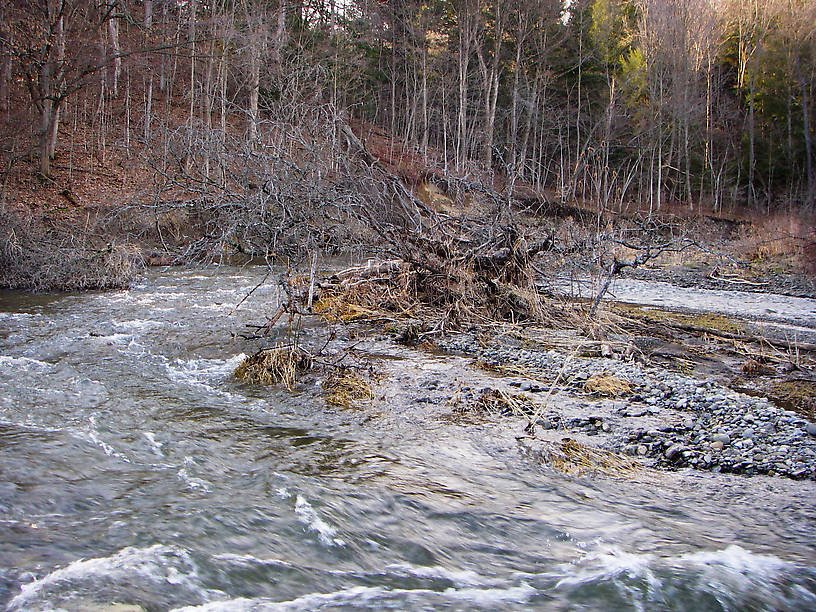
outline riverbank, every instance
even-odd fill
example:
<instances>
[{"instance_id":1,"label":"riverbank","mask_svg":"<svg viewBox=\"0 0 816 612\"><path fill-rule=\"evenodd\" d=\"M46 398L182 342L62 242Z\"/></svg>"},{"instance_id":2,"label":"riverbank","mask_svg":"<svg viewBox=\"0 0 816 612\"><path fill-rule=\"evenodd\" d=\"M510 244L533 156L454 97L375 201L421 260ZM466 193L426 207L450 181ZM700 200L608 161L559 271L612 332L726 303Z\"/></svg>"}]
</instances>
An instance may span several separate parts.
<instances>
[{"instance_id":1,"label":"riverbank","mask_svg":"<svg viewBox=\"0 0 816 612\"><path fill-rule=\"evenodd\" d=\"M347 325L350 342L363 347L374 336L381 360L433 361L438 372L432 380L414 381L392 365L384 378L373 381L373 395L384 399L383 409L396 410L387 390L399 384L401 401L418 410L418 417L405 406L396 409L412 418L426 418L431 405L433 417L455 424L514 429L524 451L552 468L620 476L637 469L676 470L686 468L708 472L775 476L799 480L816 480L815 360L809 340L816 334L816 324L811 319L816 303L806 299L757 294L758 304L742 302L743 317L704 313L705 308L716 310L718 301L707 303L695 293L696 314L685 314L659 308L607 302L599 322L601 340L586 334L586 330L548 327L538 324L480 324L459 332L416 334L431 324L391 324L371 328L365 319L381 319L382 312L349 309L358 321ZM763 311L763 299L767 302L790 300L789 321L779 311L772 316ZM663 282L650 286L655 295L665 295ZM642 284L639 297L648 305L647 284ZM793 328L799 329L799 345L787 334ZM419 343L413 350L399 347L405 341ZM729 298L727 291L713 292L720 301ZM582 307L562 302L561 309ZM739 300L740 293L731 293L730 299ZM406 358L406 349L417 353Z\"/></svg>"}]
</instances>

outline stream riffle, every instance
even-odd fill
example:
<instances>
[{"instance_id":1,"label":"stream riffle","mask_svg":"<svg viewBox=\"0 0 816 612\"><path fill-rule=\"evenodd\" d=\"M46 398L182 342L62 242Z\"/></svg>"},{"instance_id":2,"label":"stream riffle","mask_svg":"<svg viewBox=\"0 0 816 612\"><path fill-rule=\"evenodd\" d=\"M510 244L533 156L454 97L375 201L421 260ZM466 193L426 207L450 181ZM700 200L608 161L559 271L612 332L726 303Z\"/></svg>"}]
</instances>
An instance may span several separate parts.
<instances>
[{"instance_id":1,"label":"stream riffle","mask_svg":"<svg viewBox=\"0 0 816 612\"><path fill-rule=\"evenodd\" d=\"M317 392L292 393L238 383L230 375L249 347L234 335L274 311L277 288L263 284L242 301L265 275L261 269L209 268L155 271L130 291L45 297L4 294L0 300L0 605L12 610L200 610L439 609L574 610L799 610L816 608L816 484L765 477L744 477L686 471L630 480L567 476L530 461L504 432L423 419L385 401L361 412L327 407Z\"/></svg>"}]
</instances>

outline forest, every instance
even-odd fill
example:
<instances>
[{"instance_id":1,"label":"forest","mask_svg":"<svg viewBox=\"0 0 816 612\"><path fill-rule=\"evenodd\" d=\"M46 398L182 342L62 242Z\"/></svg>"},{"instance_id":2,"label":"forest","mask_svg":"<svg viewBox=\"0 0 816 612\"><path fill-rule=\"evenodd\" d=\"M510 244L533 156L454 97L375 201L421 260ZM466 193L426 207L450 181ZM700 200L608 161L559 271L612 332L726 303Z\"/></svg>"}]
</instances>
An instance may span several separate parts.
<instances>
[{"instance_id":1,"label":"forest","mask_svg":"<svg viewBox=\"0 0 816 612\"><path fill-rule=\"evenodd\" d=\"M184 257L195 259L228 249L252 254L308 247L337 248L362 228L396 219L391 229L417 218L417 198L461 205L479 193L493 202L496 220L518 203L568 203L596 210L730 214L809 213L816 207L816 152L814 148L816 76L816 3L811 0L524 0L396 1L350 0L13 0L0 6L0 143L6 268L37 265L24 242L44 232L33 227L43 216L73 219L73 227L51 242L74 247L95 218L109 235L146 236L167 252L184 243Z\"/></svg>"}]
</instances>

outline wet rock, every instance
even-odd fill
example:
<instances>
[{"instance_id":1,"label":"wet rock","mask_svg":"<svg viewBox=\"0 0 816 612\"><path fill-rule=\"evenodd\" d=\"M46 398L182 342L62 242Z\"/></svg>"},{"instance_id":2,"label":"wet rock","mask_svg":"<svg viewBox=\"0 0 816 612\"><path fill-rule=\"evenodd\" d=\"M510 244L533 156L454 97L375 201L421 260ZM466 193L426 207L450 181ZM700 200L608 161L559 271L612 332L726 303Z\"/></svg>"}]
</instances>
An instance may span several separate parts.
<instances>
[{"instance_id":1,"label":"wet rock","mask_svg":"<svg viewBox=\"0 0 816 612\"><path fill-rule=\"evenodd\" d=\"M684 449L682 445L678 444L674 444L667 449L664 454L667 460L672 461L679 457Z\"/></svg>"}]
</instances>

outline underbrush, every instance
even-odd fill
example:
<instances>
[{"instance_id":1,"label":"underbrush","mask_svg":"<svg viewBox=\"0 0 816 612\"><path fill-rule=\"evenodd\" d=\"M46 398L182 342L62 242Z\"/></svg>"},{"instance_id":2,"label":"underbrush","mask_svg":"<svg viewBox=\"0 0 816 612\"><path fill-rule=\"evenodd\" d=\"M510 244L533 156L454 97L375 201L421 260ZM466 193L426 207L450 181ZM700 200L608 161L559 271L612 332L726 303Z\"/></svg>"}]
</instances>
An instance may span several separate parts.
<instances>
[{"instance_id":1,"label":"underbrush","mask_svg":"<svg viewBox=\"0 0 816 612\"><path fill-rule=\"evenodd\" d=\"M10 211L0 211L0 288L36 291L73 291L122 288L130 284L144 263L139 249L128 245L117 245L99 238L47 224L41 220L25 219Z\"/></svg>"}]
</instances>

